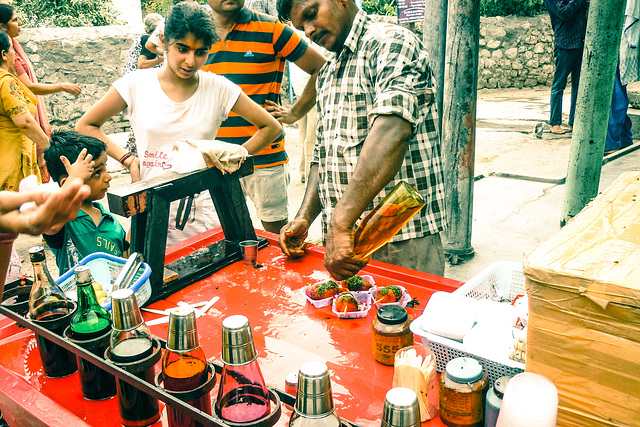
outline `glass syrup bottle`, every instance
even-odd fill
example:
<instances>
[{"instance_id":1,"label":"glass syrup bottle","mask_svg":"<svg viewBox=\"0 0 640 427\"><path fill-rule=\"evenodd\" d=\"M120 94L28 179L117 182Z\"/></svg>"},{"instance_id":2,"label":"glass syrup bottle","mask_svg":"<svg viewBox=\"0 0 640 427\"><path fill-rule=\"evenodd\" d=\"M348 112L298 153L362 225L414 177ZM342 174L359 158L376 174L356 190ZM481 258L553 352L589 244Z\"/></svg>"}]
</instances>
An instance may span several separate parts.
<instances>
[{"instance_id":1,"label":"glass syrup bottle","mask_svg":"<svg viewBox=\"0 0 640 427\"><path fill-rule=\"evenodd\" d=\"M77 302L78 306L70 321L70 326L74 339L83 340L88 340L98 337L111 329L111 318L110 313L97 302L96 296L92 284L92 278L89 267L81 265L74 268L74 274L76 279L77 293Z\"/></svg>"},{"instance_id":2,"label":"glass syrup bottle","mask_svg":"<svg viewBox=\"0 0 640 427\"><path fill-rule=\"evenodd\" d=\"M354 253L363 257L367 257L391 240L394 235L425 205L424 199L412 186L402 180L393 189L361 222L354 234Z\"/></svg>"},{"instance_id":3,"label":"glass syrup bottle","mask_svg":"<svg viewBox=\"0 0 640 427\"><path fill-rule=\"evenodd\" d=\"M51 320L69 314L68 299L64 293L56 283L52 277L47 267L44 247L39 246L29 249L29 254L34 270L34 276L33 283L29 298L29 314L32 319L37 320Z\"/></svg>"},{"instance_id":4,"label":"glass syrup bottle","mask_svg":"<svg viewBox=\"0 0 640 427\"><path fill-rule=\"evenodd\" d=\"M196 389L205 383L208 379L207 361L203 350L199 345L197 336L195 314L193 307L175 309L170 312L169 327L166 349L162 359L163 385L167 391L188 391ZM169 406L167 412L168 424L173 427L195 427L203 425L175 410ZM201 397L187 403L204 412L211 415L211 402L209 392Z\"/></svg>"},{"instance_id":5,"label":"glass syrup bottle","mask_svg":"<svg viewBox=\"0 0 640 427\"><path fill-rule=\"evenodd\" d=\"M151 333L147 325L143 321L136 298L131 288L114 290L111 295L112 300L113 328L110 339L111 359L116 363L130 363L144 359L153 354L153 341ZM129 427L138 427L152 424L160 418L159 405L156 399L121 380L117 380L118 399L122 425ZM134 374L142 380L154 384L154 367L152 366L147 369Z\"/></svg>"},{"instance_id":6,"label":"glass syrup bottle","mask_svg":"<svg viewBox=\"0 0 640 427\"><path fill-rule=\"evenodd\" d=\"M255 421L269 414L271 403L265 382L257 360L257 356L248 319L241 315L229 316L223 321L222 342L222 359L224 364L216 404L217 414L224 420L234 422L250 422Z\"/></svg>"},{"instance_id":7,"label":"glass syrup bottle","mask_svg":"<svg viewBox=\"0 0 640 427\"><path fill-rule=\"evenodd\" d=\"M111 317L109 312L98 303L92 283L92 277L88 266L80 265L75 267L74 272L77 289L77 308L70 320L69 330L70 330L69 338L97 356L102 357L109 343L108 339L111 331ZM78 369L83 397L89 400L102 400L116 395L116 382L113 376L78 355L77 359Z\"/></svg>"}]
</instances>

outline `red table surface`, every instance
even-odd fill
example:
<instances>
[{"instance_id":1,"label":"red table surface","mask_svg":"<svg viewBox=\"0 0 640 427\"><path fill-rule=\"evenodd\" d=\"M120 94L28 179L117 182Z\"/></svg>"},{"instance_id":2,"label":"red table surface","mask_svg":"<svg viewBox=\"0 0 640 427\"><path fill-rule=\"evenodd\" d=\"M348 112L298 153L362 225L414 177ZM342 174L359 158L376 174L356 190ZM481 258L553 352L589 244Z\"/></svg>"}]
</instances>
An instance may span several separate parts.
<instances>
[{"instance_id":1,"label":"red table surface","mask_svg":"<svg viewBox=\"0 0 640 427\"><path fill-rule=\"evenodd\" d=\"M230 315L239 314L247 316L250 322L262 372L268 385L284 390L284 377L307 361L324 361L331 372L333 397L339 416L363 426L379 426L385 394L392 386L393 368L376 363L372 358L371 325L377 309L373 306L365 319L337 319L329 307L316 309L307 302L300 289L318 281L321 274L329 276L323 266L323 247L309 245L307 257L290 261L279 249L275 234L257 232L268 239L270 245L259 251L258 262L264 266L257 269L237 262L151 306L157 309L173 308L180 301L191 303L206 301L215 296L221 297L206 314L197 321L199 339L207 357L221 361L221 326L223 319ZM120 422L116 398L95 402L82 399L78 373L62 379L51 379L44 377L34 335L31 331L20 328L9 319L0 316L0 409L11 425L24 425L27 419L31 425L63 425L67 427L78 425L119 426ZM455 290L461 282L373 261L360 273L372 275L378 287L395 284L404 286L412 297L418 297L419 307L407 309L412 318L418 317L433 292ZM223 235L219 228L200 235L172 247L165 258L168 263L221 239ZM168 324L150 327L155 336L166 339ZM284 409L278 425L286 425L290 412ZM442 426L440 418L422 424L428 426ZM160 316L143 312L146 321ZM166 425L164 418L157 425ZM415 336L413 341L420 343L419 337ZM211 394L214 399L217 386Z\"/></svg>"}]
</instances>

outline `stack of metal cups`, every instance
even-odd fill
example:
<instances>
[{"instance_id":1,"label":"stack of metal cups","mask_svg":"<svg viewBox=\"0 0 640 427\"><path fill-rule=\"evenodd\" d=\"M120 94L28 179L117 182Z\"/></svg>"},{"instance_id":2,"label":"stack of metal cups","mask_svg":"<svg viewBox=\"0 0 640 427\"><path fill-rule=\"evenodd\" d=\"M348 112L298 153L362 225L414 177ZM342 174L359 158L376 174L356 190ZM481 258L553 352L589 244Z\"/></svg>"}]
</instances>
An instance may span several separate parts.
<instances>
[{"instance_id":1,"label":"stack of metal cups","mask_svg":"<svg viewBox=\"0 0 640 427\"><path fill-rule=\"evenodd\" d=\"M421 423L419 405L416 393L412 389L401 387L396 387L387 392L384 404L382 418L381 427L419 427Z\"/></svg>"},{"instance_id":2,"label":"stack of metal cups","mask_svg":"<svg viewBox=\"0 0 640 427\"><path fill-rule=\"evenodd\" d=\"M234 366L249 364L254 361L257 357L251 330L247 317L240 315L234 315L224 319L222 326L222 359L226 364Z\"/></svg>"},{"instance_id":3,"label":"stack of metal cups","mask_svg":"<svg viewBox=\"0 0 640 427\"><path fill-rule=\"evenodd\" d=\"M143 320L136 297L131 289L120 289L112 292L112 316L114 329L121 331L131 330L142 324L144 320Z\"/></svg>"},{"instance_id":4,"label":"stack of metal cups","mask_svg":"<svg viewBox=\"0 0 640 427\"><path fill-rule=\"evenodd\" d=\"M194 350L199 346L196 328L196 319L194 310L191 308L178 308L172 310L170 314L168 335L166 344L167 349L180 352L185 352Z\"/></svg>"},{"instance_id":5,"label":"stack of metal cups","mask_svg":"<svg viewBox=\"0 0 640 427\"><path fill-rule=\"evenodd\" d=\"M277 420L281 411L278 404L278 412L271 412L271 406L270 393L265 383L263 375L260 369L249 322L245 316L236 315L225 318L222 325L222 359L224 363L216 404L216 413L224 420L230 422L253 422L268 417L273 413ZM246 402L251 402L250 406L251 412L247 414Z\"/></svg>"},{"instance_id":6,"label":"stack of metal cups","mask_svg":"<svg viewBox=\"0 0 640 427\"><path fill-rule=\"evenodd\" d=\"M289 426L303 426L307 425L330 426L340 426L340 419L335 411L332 395L330 376L327 366L321 362L312 361L306 363L301 366L298 374L298 379L297 396L295 404L294 412L290 421Z\"/></svg>"}]
</instances>

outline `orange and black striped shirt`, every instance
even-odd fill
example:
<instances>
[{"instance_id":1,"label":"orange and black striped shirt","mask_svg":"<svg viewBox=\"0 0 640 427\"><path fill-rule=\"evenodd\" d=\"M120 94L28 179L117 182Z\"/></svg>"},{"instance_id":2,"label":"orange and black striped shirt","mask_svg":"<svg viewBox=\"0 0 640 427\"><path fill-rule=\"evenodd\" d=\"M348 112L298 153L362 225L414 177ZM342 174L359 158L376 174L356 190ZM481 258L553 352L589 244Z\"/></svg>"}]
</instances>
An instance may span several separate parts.
<instances>
[{"instance_id":1,"label":"orange and black striped shirt","mask_svg":"<svg viewBox=\"0 0 640 427\"><path fill-rule=\"evenodd\" d=\"M280 93L285 65L285 59L294 62L302 56L307 48L307 43L298 36L293 29L270 16L243 8L236 23L227 36L225 40L218 42L212 46L207 60L202 70L216 73L225 77L242 88L243 92L259 105L264 106L267 99L280 104ZM231 112L228 117L221 125L216 138L229 143L244 144L258 129L241 117ZM262 168L286 163L288 158L284 148L284 133L255 157L255 168Z\"/></svg>"}]
</instances>

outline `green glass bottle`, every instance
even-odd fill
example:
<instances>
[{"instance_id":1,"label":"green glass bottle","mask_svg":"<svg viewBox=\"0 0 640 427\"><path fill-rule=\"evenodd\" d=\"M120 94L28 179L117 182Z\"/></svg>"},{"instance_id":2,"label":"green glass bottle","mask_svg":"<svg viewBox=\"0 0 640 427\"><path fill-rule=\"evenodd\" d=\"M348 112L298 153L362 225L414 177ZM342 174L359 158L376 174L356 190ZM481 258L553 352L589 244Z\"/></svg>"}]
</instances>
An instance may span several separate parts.
<instances>
[{"instance_id":1,"label":"green glass bottle","mask_svg":"<svg viewBox=\"0 0 640 427\"><path fill-rule=\"evenodd\" d=\"M34 270L34 277L29 299L29 314L32 320L51 320L69 314L69 309L67 305L68 300L65 294L59 287L51 276L47 268L44 247L40 246L29 249L29 254Z\"/></svg>"},{"instance_id":2,"label":"green glass bottle","mask_svg":"<svg viewBox=\"0 0 640 427\"><path fill-rule=\"evenodd\" d=\"M79 265L74 270L74 274L76 279L78 308L70 320L70 328L74 339L81 340L93 339L104 334L106 331L111 329L111 322L110 313L98 303L92 284L93 280L88 266Z\"/></svg>"}]
</instances>

